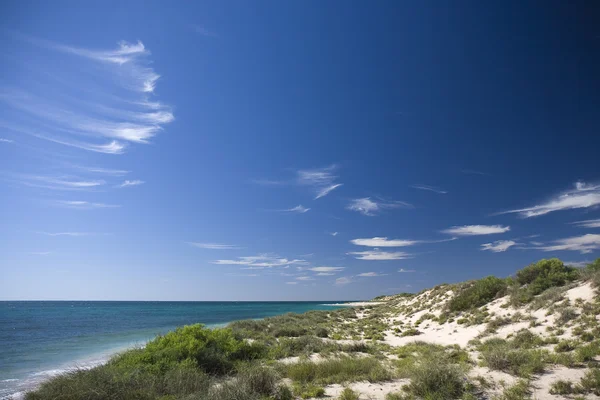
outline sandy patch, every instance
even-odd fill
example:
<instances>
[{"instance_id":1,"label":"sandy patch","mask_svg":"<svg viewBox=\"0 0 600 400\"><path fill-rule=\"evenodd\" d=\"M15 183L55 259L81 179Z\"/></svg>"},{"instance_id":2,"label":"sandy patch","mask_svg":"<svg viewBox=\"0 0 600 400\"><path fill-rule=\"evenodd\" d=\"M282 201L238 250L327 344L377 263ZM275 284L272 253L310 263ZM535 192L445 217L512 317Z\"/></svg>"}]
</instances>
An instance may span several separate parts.
<instances>
[{"instance_id":1,"label":"sandy patch","mask_svg":"<svg viewBox=\"0 0 600 400\"><path fill-rule=\"evenodd\" d=\"M593 302L596 295L595 290L589 281L587 284L581 285L569 290L565 293L566 297L570 300L571 304L574 304L576 299L580 298L584 300L584 302Z\"/></svg>"},{"instance_id":2,"label":"sandy patch","mask_svg":"<svg viewBox=\"0 0 600 400\"><path fill-rule=\"evenodd\" d=\"M560 380L565 380L573 382L575 385L585 374L588 369L572 369L560 366L559 366L539 376L534 380L533 380L531 385L533 397L537 400L550 400L565 399L564 396L550 394L549 391L553 382ZM588 394L584 397L589 400L596 399L600 399L600 397Z\"/></svg>"},{"instance_id":3,"label":"sandy patch","mask_svg":"<svg viewBox=\"0 0 600 400\"><path fill-rule=\"evenodd\" d=\"M421 341L443 345L452 345L457 344L462 347L466 347L469 341L475 338L485 330L485 326L481 325L465 327L454 323L448 323L441 325L433 322L430 327L424 328L418 327L422 334L415 336L397 337L393 331L384 331L385 343L392 346L402 346L415 341Z\"/></svg>"}]
</instances>

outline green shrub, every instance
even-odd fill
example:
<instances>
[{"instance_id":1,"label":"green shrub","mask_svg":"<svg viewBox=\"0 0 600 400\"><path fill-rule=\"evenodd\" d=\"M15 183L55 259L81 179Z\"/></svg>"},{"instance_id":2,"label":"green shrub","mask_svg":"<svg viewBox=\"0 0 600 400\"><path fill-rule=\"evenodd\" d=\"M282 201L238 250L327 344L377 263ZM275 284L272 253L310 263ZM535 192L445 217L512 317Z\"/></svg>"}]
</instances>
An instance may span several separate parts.
<instances>
[{"instance_id":1,"label":"green shrub","mask_svg":"<svg viewBox=\"0 0 600 400\"><path fill-rule=\"evenodd\" d=\"M577 279L577 273L574 267L565 266L563 262L556 258L551 259L544 259L530 265L518 271L516 275L516 280L521 286L528 285L528 291L533 295L537 295L550 288L562 286L571 281Z\"/></svg>"},{"instance_id":2,"label":"green shrub","mask_svg":"<svg viewBox=\"0 0 600 400\"><path fill-rule=\"evenodd\" d=\"M468 287L457 294L448 304L448 309L453 312L464 311L482 306L494 299L505 291L507 287L506 281L489 275L488 277L475 281Z\"/></svg>"},{"instance_id":3,"label":"green shrub","mask_svg":"<svg viewBox=\"0 0 600 400\"><path fill-rule=\"evenodd\" d=\"M569 352L575 349L576 348L576 344L574 341L570 340L562 340L556 345L554 349L556 353L565 352Z\"/></svg>"}]
</instances>

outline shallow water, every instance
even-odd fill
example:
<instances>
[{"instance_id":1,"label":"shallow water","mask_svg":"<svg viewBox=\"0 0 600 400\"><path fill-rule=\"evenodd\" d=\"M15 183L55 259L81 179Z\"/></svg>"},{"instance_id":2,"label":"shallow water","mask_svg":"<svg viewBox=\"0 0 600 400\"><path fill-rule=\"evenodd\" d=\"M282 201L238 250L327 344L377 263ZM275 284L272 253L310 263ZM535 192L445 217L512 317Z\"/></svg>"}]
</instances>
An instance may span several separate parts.
<instances>
[{"instance_id":1,"label":"shallow water","mask_svg":"<svg viewBox=\"0 0 600 400\"><path fill-rule=\"evenodd\" d=\"M195 323L202 323L212 327L222 325L235 320L260 318L292 312L299 313L311 310L320 310L336 308L319 302L106 302L84 301L36 301L26 302L6 301L0 303L0 398L6 398L30 389L46 379L75 367L90 367L104 362L111 354L135 346L140 346L157 335L164 333L178 326Z\"/></svg>"}]
</instances>

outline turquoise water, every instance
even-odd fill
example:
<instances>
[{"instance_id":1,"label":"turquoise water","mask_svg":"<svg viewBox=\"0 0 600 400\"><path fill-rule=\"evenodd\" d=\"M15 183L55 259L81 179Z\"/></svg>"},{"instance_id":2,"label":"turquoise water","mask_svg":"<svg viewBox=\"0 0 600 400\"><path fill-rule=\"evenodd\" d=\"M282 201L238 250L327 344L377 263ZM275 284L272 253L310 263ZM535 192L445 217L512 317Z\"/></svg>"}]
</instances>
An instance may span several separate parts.
<instances>
[{"instance_id":1,"label":"turquoise water","mask_svg":"<svg viewBox=\"0 0 600 400\"><path fill-rule=\"evenodd\" d=\"M322 302L134 302L38 301L16 302L0 302L0 398L7 398L12 395L18 396L24 391L30 389L42 381L73 367L89 367L103 362L113 353L130 347L142 345L155 336L186 324L201 323L214 327L236 320L262 318L289 312L300 313L311 310L333 309Z\"/></svg>"}]
</instances>

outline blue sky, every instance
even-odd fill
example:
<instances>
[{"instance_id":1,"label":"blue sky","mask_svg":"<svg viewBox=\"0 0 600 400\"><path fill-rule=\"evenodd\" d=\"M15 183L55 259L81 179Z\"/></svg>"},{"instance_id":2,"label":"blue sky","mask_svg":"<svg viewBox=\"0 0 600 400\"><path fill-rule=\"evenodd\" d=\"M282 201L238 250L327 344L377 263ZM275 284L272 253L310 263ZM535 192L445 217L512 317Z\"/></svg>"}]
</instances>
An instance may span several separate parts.
<instances>
[{"instance_id":1,"label":"blue sky","mask_svg":"<svg viewBox=\"0 0 600 400\"><path fill-rule=\"evenodd\" d=\"M318 300L361 299L491 275L506 276L535 260L554 256L575 264L600 257L599 92L600 34L590 9L566 2L484 4L480 2L435 3L262 2L179 3L177 7L158 2L3 2L0 14L0 299L216 300Z\"/></svg>"}]
</instances>

